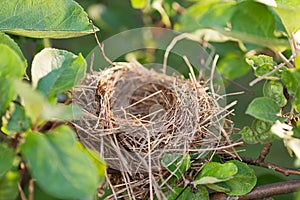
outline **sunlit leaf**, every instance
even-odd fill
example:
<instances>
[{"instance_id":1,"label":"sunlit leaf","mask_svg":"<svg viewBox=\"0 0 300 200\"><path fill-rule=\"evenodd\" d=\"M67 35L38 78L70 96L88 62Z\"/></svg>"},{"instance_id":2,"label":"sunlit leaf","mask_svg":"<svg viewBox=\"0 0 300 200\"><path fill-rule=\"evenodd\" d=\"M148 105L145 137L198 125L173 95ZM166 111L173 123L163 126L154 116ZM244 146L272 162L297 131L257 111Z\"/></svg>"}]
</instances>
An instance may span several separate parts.
<instances>
[{"instance_id":1,"label":"sunlit leaf","mask_svg":"<svg viewBox=\"0 0 300 200\"><path fill-rule=\"evenodd\" d=\"M207 9L205 13L201 15L198 21L201 26L214 29L225 35L241 40L241 41L271 47L275 47L277 48L286 47L290 46L287 39L280 39L276 38L274 34L276 30L275 27L281 27L276 24L281 22L276 19L276 15L265 5L252 1L242 1L238 3L232 2L225 2L219 3Z\"/></svg>"},{"instance_id":2,"label":"sunlit leaf","mask_svg":"<svg viewBox=\"0 0 300 200\"><path fill-rule=\"evenodd\" d=\"M17 53L21 59L24 63L25 67L26 66L27 62L20 48L16 42L7 35L1 32L0 33L0 44L2 44L6 45Z\"/></svg>"},{"instance_id":3,"label":"sunlit leaf","mask_svg":"<svg viewBox=\"0 0 300 200\"><path fill-rule=\"evenodd\" d=\"M16 96L15 86L14 86L12 81L15 79L21 79L23 75L25 69L25 65L24 63L18 54L12 49L8 46L0 43L0 61L1 59L0 66L0 119L3 114L4 114L8 107L10 103Z\"/></svg>"},{"instance_id":4,"label":"sunlit leaf","mask_svg":"<svg viewBox=\"0 0 300 200\"><path fill-rule=\"evenodd\" d=\"M2 0L0 3L1 10L0 11L0 31L4 31L13 34L36 38L65 38L82 36L93 32L87 15L79 4L72 0L58 0L54 1L34 0L24 0L21 2L17 0Z\"/></svg>"},{"instance_id":5,"label":"sunlit leaf","mask_svg":"<svg viewBox=\"0 0 300 200\"><path fill-rule=\"evenodd\" d=\"M215 162L210 162L206 164L205 164L200 173L195 179L192 183L194 185L205 184L209 184L221 182L231 179L236 174L238 170L236 166L234 164L230 163L225 163L223 164Z\"/></svg>"},{"instance_id":6,"label":"sunlit leaf","mask_svg":"<svg viewBox=\"0 0 300 200\"><path fill-rule=\"evenodd\" d=\"M148 2L148 0L131 0L131 4L133 8L140 9L145 8L147 6Z\"/></svg>"},{"instance_id":7,"label":"sunlit leaf","mask_svg":"<svg viewBox=\"0 0 300 200\"><path fill-rule=\"evenodd\" d=\"M99 153L93 150L83 147L81 143L78 143L79 148L86 153L93 162L95 167L97 168L97 172L99 179L100 177L100 182L103 182L105 179L105 174L107 166L106 165L103 159L101 158Z\"/></svg>"},{"instance_id":8,"label":"sunlit leaf","mask_svg":"<svg viewBox=\"0 0 300 200\"><path fill-rule=\"evenodd\" d=\"M30 116L31 121L35 123L40 117L45 104L46 104L46 102L43 96L39 93L33 90L33 88L28 84L26 84L20 81L15 81L14 84L15 87L17 92L20 96L26 112L26 114L29 118Z\"/></svg>"},{"instance_id":9,"label":"sunlit leaf","mask_svg":"<svg viewBox=\"0 0 300 200\"><path fill-rule=\"evenodd\" d=\"M60 93L66 90L70 89L78 83L83 77L86 70L86 63L84 59L81 54L77 56L67 51L49 48L45 48L35 56L32 65L32 78L33 86L42 93L46 96L50 97L54 97Z\"/></svg>"},{"instance_id":10,"label":"sunlit leaf","mask_svg":"<svg viewBox=\"0 0 300 200\"><path fill-rule=\"evenodd\" d=\"M30 172L42 189L54 196L61 198L93 199L98 183L97 172L92 162L86 154L78 148L73 131L68 126L61 126L53 130L48 131L45 135L37 132L28 132L24 143L21 147L21 152L28 164Z\"/></svg>"}]
</instances>

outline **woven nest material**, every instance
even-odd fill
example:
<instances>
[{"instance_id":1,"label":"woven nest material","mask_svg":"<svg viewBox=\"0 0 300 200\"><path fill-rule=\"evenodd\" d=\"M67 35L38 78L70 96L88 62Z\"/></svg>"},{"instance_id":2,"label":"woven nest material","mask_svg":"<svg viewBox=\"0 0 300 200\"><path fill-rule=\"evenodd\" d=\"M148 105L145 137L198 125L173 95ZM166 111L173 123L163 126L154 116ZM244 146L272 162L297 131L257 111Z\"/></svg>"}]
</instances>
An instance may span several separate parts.
<instances>
[{"instance_id":1,"label":"woven nest material","mask_svg":"<svg viewBox=\"0 0 300 200\"><path fill-rule=\"evenodd\" d=\"M147 69L136 63L115 63L115 65L103 71L89 73L76 89L74 101L84 109L84 115L81 119L74 122L80 141L87 147L96 150L105 160L109 168L124 174L128 174L131 178L127 178L127 182L132 181L134 176L139 176L139 187L150 182L144 179L149 176L149 172L159 175L163 168L161 161L165 154L175 154L186 155L191 152L197 153L198 158L203 157L220 142L220 125L223 121L218 118L221 109L208 92L208 88L193 80L187 80L177 76L170 76ZM122 181L116 181L110 176L115 184L122 184ZM133 183L138 184L137 179Z\"/></svg>"}]
</instances>

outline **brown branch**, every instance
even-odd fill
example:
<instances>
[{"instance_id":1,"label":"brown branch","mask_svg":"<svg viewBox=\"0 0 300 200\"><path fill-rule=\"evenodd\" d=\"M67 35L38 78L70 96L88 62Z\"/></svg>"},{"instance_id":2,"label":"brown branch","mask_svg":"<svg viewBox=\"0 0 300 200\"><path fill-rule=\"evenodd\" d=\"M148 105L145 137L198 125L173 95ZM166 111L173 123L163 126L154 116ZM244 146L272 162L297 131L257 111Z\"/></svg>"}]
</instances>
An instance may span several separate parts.
<instances>
[{"instance_id":1,"label":"brown branch","mask_svg":"<svg viewBox=\"0 0 300 200\"><path fill-rule=\"evenodd\" d=\"M281 173L287 176L291 175L289 174L300 175L300 170L288 168L276 165L271 163L263 162L259 162L259 161L255 159L242 157L242 162L252 165L262 167L269 169L271 169Z\"/></svg>"},{"instance_id":2,"label":"brown branch","mask_svg":"<svg viewBox=\"0 0 300 200\"><path fill-rule=\"evenodd\" d=\"M270 151L270 149L272 145L272 143L269 143L265 145L258 158L257 157L257 162L259 162L259 163L264 161L267 155Z\"/></svg>"},{"instance_id":3,"label":"brown branch","mask_svg":"<svg viewBox=\"0 0 300 200\"><path fill-rule=\"evenodd\" d=\"M275 195L291 193L294 192L300 188L300 180L290 180L286 181L270 184L255 187L250 193L243 195L238 197L238 200L248 200L262 198L270 197ZM210 196L210 200L227 200L229 196L230 195L228 195L224 193L212 193Z\"/></svg>"},{"instance_id":4,"label":"brown branch","mask_svg":"<svg viewBox=\"0 0 300 200\"><path fill-rule=\"evenodd\" d=\"M287 181L279 182L271 184L264 185L255 187L251 192L247 194L240 197L239 196L239 200L245 200L261 198L270 197L276 195L283 194L292 193L299 189L300 187L300 180L289 180Z\"/></svg>"}]
</instances>

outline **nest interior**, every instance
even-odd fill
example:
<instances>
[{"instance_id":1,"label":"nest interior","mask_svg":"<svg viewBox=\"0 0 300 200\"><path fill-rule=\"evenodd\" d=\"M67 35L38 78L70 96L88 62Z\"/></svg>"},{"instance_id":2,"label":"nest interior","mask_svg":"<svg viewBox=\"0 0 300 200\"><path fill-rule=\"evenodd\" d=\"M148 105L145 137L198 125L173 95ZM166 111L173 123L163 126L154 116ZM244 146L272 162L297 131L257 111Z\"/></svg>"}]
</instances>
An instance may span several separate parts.
<instances>
[{"instance_id":1,"label":"nest interior","mask_svg":"<svg viewBox=\"0 0 300 200\"><path fill-rule=\"evenodd\" d=\"M130 183L135 175L139 177L139 187L149 184L149 174L161 174L163 169L161 160L165 154L174 154L185 155L191 152L197 153L198 158L207 154L220 140L220 125L222 121L219 116L221 108L208 92L208 88L195 81L175 76L171 76L147 69L136 63L117 63L103 71L89 73L75 90L74 101L82 107L84 114L79 120L74 121L79 139L86 147L96 150L105 160L109 168L119 172L123 175L123 182ZM114 181L113 175L109 175L111 184L120 185L120 180ZM124 184L122 189L112 186L114 190L118 190L120 194L128 189ZM135 193L132 189L131 194Z\"/></svg>"}]
</instances>

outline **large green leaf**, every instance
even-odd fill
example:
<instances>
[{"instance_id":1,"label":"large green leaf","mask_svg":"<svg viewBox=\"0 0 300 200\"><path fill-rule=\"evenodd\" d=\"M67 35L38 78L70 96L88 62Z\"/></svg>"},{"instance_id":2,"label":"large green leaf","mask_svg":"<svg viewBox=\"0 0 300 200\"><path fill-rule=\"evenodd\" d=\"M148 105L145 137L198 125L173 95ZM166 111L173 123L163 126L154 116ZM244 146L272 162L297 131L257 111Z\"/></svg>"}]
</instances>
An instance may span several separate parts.
<instances>
[{"instance_id":1,"label":"large green leaf","mask_svg":"<svg viewBox=\"0 0 300 200\"><path fill-rule=\"evenodd\" d=\"M230 179L238 172L238 168L232 163L225 163L223 164L215 162L210 162L206 164L205 164L200 173L192 183L193 185L206 184L211 184L225 181Z\"/></svg>"},{"instance_id":2,"label":"large green leaf","mask_svg":"<svg viewBox=\"0 0 300 200\"><path fill-rule=\"evenodd\" d=\"M4 114L8 107L10 103L16 96L15 86L13 85L12 80L17 79L21 79L23 75L25 69L25 65L24 63L18 54L12 49L8 46L3 44L0 44L0 61L1 59L0 66L0 119L3 114Z\"/></svg>"},{"instance_id":3,"label":"large green leaf","mask_svg":"<svg viewBox=\"0 0 300 200\"><path fill-rule=\"evenodd\" d=\"M276 30L275 27L281 27L275 23L280 23L280 21L276 20L276 15L267 6L257 2L251 1L242 1L238 3L232 2L228 2L224 1L223 3L219 3L212 6L203 13L198 20L201 26L213 29L218 31L223 34L240 40L246 42L265 46L270 47L276 47L280 48L289 46L288 39L280 39L276 38L274 33L277 31L282 33L282 30Z\"/></svg>"},{"instance_id":4,"label":"large green leaf","mask_svg":"<svg viewBox=\"0 0 300 200\"><path fill-rule=\"evenodd\" d=\"M0 200L3 200L16 199L19 194L18 186L19 180L19 172L16 170L10 170L12 171L8 171L1 179L0 177Z\"/></svg>"},{"instance_id":5,"label":"large green leaf","mask_svg":"<svg viewBox=\"0 0 300 200\"><path fill-rule=\"evenodd\" d=\"M281 118L278 114L280 110L280 106L276 103L276 101L270 98L266 97L258 97L260 98L255 98L248 106L247 111L246 109L246 114L248 114L258 119L269 122L275 122L276 120L280 120Z\"/></svg>"},{"instance_id":6,"label":"large green leaf","mask_svg":"<svg viewBox=\"0 0 300 200\"><path fill-rule=\"evenodd\" d=\"M72 0L57 0L53 1L45 0L25 0L21 1L17 0L2 0L0 3L1 10L0 11L0 31L4 31L13 34L36 38L66 38L82 36L93 32L87 15L79 4Z\"/></svg>"},{"instance_id":7,"label":"large green leaf","mask_svg":"<svg viewBox=\"0 0 300 200\"><path fill-rule=\"evenodd\" d=\"M8 46L18 54L19 56L23 61L26 67L26 60L21 50L16 42L7 35L1 32L0 33L0 44L4 44Z\"/></svg>"},{"instance_id":8,"label":"large green leaf","mask_svg":"<svg viewBox=\"0 0 300 200\"><path fill-rule=\"evenodd\" d=\"M13 162L15 158L15 154L12 148L8 147L5 143L0 143L0 180L4 174L13 166Z\"/></svg>"},{"instance_id":9,"label":"large green leaf","mask_svg":"<svg viewBox=\"0 0 300 200\"><path fill-rule=\"evenodd\" d=\"M230 192L226 192L227 194L239 196L240 195L246 194L250 192L256 184L257 179L255 174L254 170L244 163L236 160L232 160L225 163L231 163L238 167L238 173L231 179L224 182L226 185L230 187Z\"/></svg>"},{"instance_id":10,"label":"large green leaf","mask_svg":"<svg viewBox=\"0 0 300 200\"><path fill-rule=\"evenodd\" d=\"M70 89L77 84L84 75L86 68L86 62L82 55L80 54L77 56L67 51L49 48L45 48L35 56L32 65L32 78L33 86L42 93L50 98L55 97L60 93L66 90Z\"/></svg>"},{"instance_id":11,"label":"large green leaf","mask_svg":"<svg viewBox=\"0 0 300 200\"><path fill-rule=\"evenodd\" d=\"M300 11L299 13L300 6L300 2L297 0L275 0L277 5L275 6L274 4L274 9L279 15L282 21L286 28L289 32L294 33L300 29L300 21L295 19L299 19L300 17Z\"/></svg>"},{"instance_id":12,"label":"large green leaf","mask_svg":"<svg viewBox=\"0 0 300 200\"><path fill-rule=\"evenodd\" d=\"M98 183L97 171L89 157L77 147L73 131L68 126L61 126L44 134L36 132L28 132L24 143L21 147L21 152L28 164L30 171L37 182L41 187L44 190L50 194L59 198L82 199L93 199Z\"/></svg>"}]
</instances>

